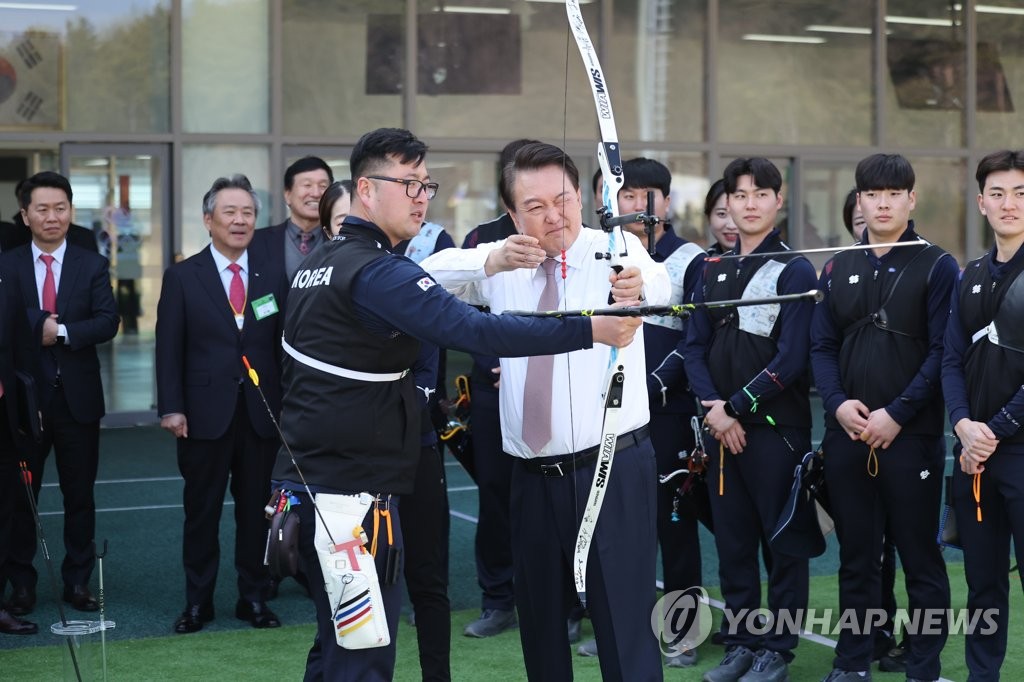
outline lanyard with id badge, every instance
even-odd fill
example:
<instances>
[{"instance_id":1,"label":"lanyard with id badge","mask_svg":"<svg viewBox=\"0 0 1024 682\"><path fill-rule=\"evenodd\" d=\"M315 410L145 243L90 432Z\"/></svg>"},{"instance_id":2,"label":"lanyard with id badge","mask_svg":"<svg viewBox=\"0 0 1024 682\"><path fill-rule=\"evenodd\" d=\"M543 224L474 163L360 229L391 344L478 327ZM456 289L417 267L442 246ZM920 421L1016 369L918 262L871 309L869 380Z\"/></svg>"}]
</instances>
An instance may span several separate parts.
<instances>
[{"instance_id":1,"label":"lanyard with id badge","mask_svg":"<svg viewBox=\"0 0 1024 682\"><path fill-rule=\"evenodd\" d=\"M252 307L254 315L257 321L264 319L278 313L279 309L273 293L270 293L260 298L252 301ZM239 327L241 330L241 322L239 322Z\"/></svg>"},{"instance_id":2,"label":"lanyard with id badge","mask_svg":"<svg viewBox=\"0 0 1024 682\"><path fill-rule=\"evenodd\" d=\"M252 307L255 318L258 321L278 313L279 309L273 293L271 293L251 302ZM236 310L232 304L235 322L239 330L242 330L244 323L244 305L240 311Z\"/></svg>"}]
</instances>

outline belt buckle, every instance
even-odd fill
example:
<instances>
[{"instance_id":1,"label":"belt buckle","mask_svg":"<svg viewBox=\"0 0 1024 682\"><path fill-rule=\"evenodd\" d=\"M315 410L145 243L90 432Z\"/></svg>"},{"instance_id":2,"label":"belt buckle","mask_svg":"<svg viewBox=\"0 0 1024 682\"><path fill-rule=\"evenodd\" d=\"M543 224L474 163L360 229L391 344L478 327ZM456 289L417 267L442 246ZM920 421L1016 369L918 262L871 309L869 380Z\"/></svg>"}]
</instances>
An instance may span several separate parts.
<instances>
[{"instance_id":1,"label":"belt buckle","mask_svg":"<svg viewBox=\"0 0 1024 682\"><path fill-rule=\"evenodd\" d=\"M545 477L562 477L565 475L561 466L561 462L552 464L542 465L540 466L541 472Z\"/></svg>"}]
</instances>

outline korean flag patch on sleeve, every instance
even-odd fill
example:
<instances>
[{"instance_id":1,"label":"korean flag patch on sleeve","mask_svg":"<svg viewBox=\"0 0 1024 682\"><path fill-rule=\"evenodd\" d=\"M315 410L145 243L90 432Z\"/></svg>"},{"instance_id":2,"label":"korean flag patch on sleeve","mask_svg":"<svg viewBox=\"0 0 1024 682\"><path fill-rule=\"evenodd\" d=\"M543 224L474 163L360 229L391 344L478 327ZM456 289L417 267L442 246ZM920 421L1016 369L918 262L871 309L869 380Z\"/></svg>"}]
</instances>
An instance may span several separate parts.
<instances>
[{"instance_id":1,"label":"korean flag patch on sleeve","mask_svg":"<svg viewBox=\"0 0 1024 682\"><path fill-rule=\"evenodd\" d=\"M428 289L436 284L430 277L423 277L417 281L417 284L423 291L427 291Z\"/></svg>"}]
</instances>

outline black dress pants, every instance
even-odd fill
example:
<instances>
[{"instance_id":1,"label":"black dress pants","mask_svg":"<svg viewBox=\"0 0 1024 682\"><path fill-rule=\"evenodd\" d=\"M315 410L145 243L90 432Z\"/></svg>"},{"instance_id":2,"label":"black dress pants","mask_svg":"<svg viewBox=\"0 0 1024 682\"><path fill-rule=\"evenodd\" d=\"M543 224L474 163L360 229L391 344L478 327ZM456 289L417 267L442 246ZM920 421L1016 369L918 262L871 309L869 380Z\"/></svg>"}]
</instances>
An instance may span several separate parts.
<instances>
[{"instance_id":1,"label":"black dress pants","mask_svg":"<svg viewBox=\"0 0 1024 682\"><path fill-rule=\"evenodd\" d=\"M52 448L55 456L60 490L63 498L65 556L60 569L65 586L88 584L95 564L95 512L94 487L97 475L99 454L99 422L80 423L71 415L63 388L59 385L54 391L47 407L43 412L43 437L29 463L32 475L33 494L38 502L46 459ZM10 551L5 572L12 586L35 588L38 576L33 564L37 546L36 525L23 487L19 487L16 499Z\"/></svg>"},{"instance_id":2,"label":"black dress pants","mask_svg":"<svg viewBox=\"0 0 1024 682\"><path fill-rule=\"evenodd\" d=\"M868 474L869 447L841 431L828 430L823 443L826 479L840 548L840 610L857 613L857 623L865 623L867 609L883 610L881 564L884 535L888 533L896 547L904 569L910 616L927 613L923 609L945 610L950 606L950 595L945 563L936 541L945 461L941 437L898 436L888 449L877 451L877 476ZM907 677L921 679L937 679L941 673L939 657L948 635L947 628L943 626L916 631L906 630ZM861 671L870 670L874 645L873 632L844 627L839 635L834 666L843 670Z\"/></svg>"},{"instance_id":3,"label":"black dress pants","mask_svg":"<svg viewBox=\"0 0 1024 682\"><path fill-rule=\"evenodd\" d=\"M615 455L602 509L594 532L587 567L587 603L597 640L602 679L611 682L619 680L641 681L662 679L662 658L650 622L655 603L656 549L655 498L655 457L649 438L620 450ZM523 460L516 458L513 470L511 508L516 597L524 659L528 678L534 682L545 680L561 682L572 678L572 664L566 620L577 599L571 569L577 534L596 466L594 461L567 472L563 477L550 477L529 471Z\"/></svg>"},{"instance_id":4,"label":"black dress pants","mask_svg":"<svg viewBox=\"0 0 1024 682\"><path fill-rule=\"evenodd\" d=\"M233 420L224 435L217 439L203 440L191 437L177 440L178 465L185 483L183 497L185 515L182 552L186 582L186 603L192 605L212 605L220 557L219 526L226 491L229 485L235 504L235 564L239 597L247 601L265 601L269 574L263 563L267 526L263 509L269 498L271 468L279 446L279 440L261 438L252 429L246 407L244 392L240 391Z\"/></svg>"},{"instance_id":5,"label":"black dress pants","mask_svg":"<svg viewBox=\"0 0 1024 682\"><path fill-rule=\"evenodd\" d=\"M953 481L953 501L963 553L968 592L967 603L968 617L978 623L977 627L966 635L965 656L971 682L994 682L1000 679L1000 669L1006 654L1009 617L1010 563L1010 542L1012 538L1018 572L1018 581L1024 580L1024 454L1003 452L998 447L985 464L985 470L980 476L980 502L982 521L978 521L977 508L972 489L973 477L963 473L958 464L954 464Z\"/></svg>"},{"instance_id":6,"label":"black dress pants","mask_svg":"<svg viewBox=\"0 0 1024 682\"><path fill-rule=\"evenodd\" d=\"M434 682L450 680L451 615L448 595L449 545L449 530L450 522L445 473L441 454L435 444L421 447L413 495L402 495L402 529L405 550L404 573L406 584L416 621L416 631L422 680Z\"/></svg>"},{"instance_id":7,"label":"black dress pants","mask_svg":"<svg viewBox=\"0 0 1024 682\"><path fill-rule=\"evenodd\" d=\"M802 455L810 449L810 430L785 427L746 426L746 448L739 455L724 449L725 466L723 470L717 440L705 439L710 448L706 479L714 521L721 589L727 610L736 615L761 608L761 581L758 557L761 544L774 530L789 494L794 470ZM775 623L780 623L780 612L794 614L807 608L809 583L808 561L772 551L768 577L767 607L773 614ZM722 628L726 646L743 645L755 651L762 648L778 652L791 661L799 636L785 628L773 628L765 634L750 629L751 618L740 618L731 626ZM790 449L782 435L791 443L796 452ZM719 492L720 472L722 476L721 496Z\"/></svg>"},{"instance_id":8,"label":"black dress pants","mask_svg":"<svg viewBox=\"0 0 1024 682\"><path fill-rule=\"evenodd\" d=\"M473 393L471 405L473 452L479 503L478 522L475 538L475 553L478 583L482 591L481 609L512 610L514 606L513 569L510 529L510 511L509 504L513 459L503 452L499 413L498 392L481 388Z\"/></svg>"}]
</instances>

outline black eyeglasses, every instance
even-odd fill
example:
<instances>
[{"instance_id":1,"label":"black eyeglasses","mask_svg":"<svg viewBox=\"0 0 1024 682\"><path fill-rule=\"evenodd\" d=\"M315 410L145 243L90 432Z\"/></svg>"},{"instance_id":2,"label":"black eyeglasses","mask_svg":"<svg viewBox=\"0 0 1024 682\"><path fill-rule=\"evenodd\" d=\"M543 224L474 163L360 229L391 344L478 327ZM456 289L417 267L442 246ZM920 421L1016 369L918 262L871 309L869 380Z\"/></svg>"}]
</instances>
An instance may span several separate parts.
<instances>
[{"instance_id":1,"label":"black eyeglasses","mask_svg":"<svg viewBox=\"0 0 1024 682\"><path fill-rule=\"evenodd\" d=\"M415 179L402 179L384 176L375 175L373 176L366 176L367 178L392 182L405 185L406 194L409 198L416 199L421 193L425 191L428 199L433 199L439 188L439 184L435 182L431 182L425 183Z\"/></svg>"}]
</instances>

